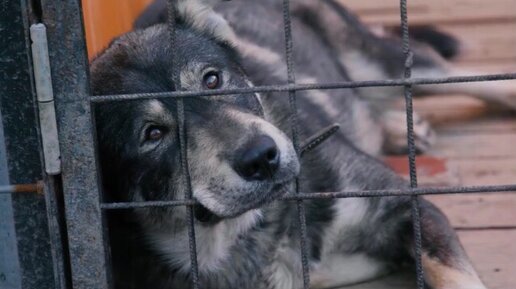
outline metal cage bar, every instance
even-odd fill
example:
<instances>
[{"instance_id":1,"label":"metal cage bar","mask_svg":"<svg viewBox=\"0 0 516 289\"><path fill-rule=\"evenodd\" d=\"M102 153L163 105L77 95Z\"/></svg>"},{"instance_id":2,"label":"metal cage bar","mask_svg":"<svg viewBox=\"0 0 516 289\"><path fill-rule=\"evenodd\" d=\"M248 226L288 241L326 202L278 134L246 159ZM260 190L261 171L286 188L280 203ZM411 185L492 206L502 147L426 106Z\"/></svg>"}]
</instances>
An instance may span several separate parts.
<instances>
[{"instance_id":1,"label":"metal cage bar","mask_svg":"<svg viewBox=\"0 0 516 289\"><path fill-rule=\"evenodd\" d=\"M510 80L516 80L516 73L507 73L503 74L493 74L470 76L461 76L438 78L416 78L394 79L382 80L360 81L345 81L333 83L317 83L289 85L281 85L259 86L246 88L232 89L218 89L207 91L175 91L155 93L145 93L93 96L89 99L93 102L121 101L143 99L154 99L170 97L174 98L183 97L205 97L217 95L226 95L252 93L283 92L288 91L322 90L355 88L370 87L385 87L415 85L448 84L455 83L476 82Z\"/></svg>"},{"instance_id":2,"label":"metal cage bar","mask_svg":"<svg viewBox=\"0 0 516 289\"><path fill-rule=\"evenodd\" d=\"M189 170L189 166L187 158L187 154L186 119L183 98L176 98L177 110L177 116L179 135L180 156L181 160L181 167L183 174L183 182L186 189L185 195L186 199L192 201L193 199L193 195ZM195 229L194 210L193 205L187 205L186 208L188 231L188 236L190 259L190 272L193 289L200 289L198 267ZM172 46L172 60L173 64L172 71L172 79L173 79L176 91L181 91L181 82L178 64L178 59L176 51L174 48L177 43L176 32L176 9L175 4L178 0L168 0L168 23Z\"/></svg>"},{"instance_id":3,"label":"metal cage bar","mask_svg":"<svg viewBox=\"0 0 516 289\"><path fill-rule=\"evenodd\" d=\"M277 199L279 200L292 201L302 199L306 200L315 199L355 198L399 196L411 196L464 194L483 193L514 193L516 190L516 184L511 185L487 186L444 187L438 188L412 188L401 190L397 189L375 190L352 191L332 192L313 192L307 193L301 192L297 194L287 194ZM152 207L181 206L198 204L193 200L175 200L171 201L155 201L133 202L121 202L105 203L101 204L101 208L105 210L114 210L135 208Z\"/></svg>"},{"instance_id":4,"label":"metal cage bar","mask_svg":"<svg viewBox=\"0 0 516 289\"><path fill-rule=\"evenodd\" d=\"M99 182L97 174L96 153L94 137L94 120L91 110L88 71L88 65L82 19L81 4L79 0L62 1L42 0L43 22L47 28L54 94L57 106L57 119L59 126L59 138L61 151L62 169L62 181L64 197L72 282L73 289L106 289L110 287L109 259L107 254L102 213L100 206Z\"/></svg>"},{"instance_id":5,"label":"metal cage bar","mask_svg":"<svg viewBox=\"0 0 516 289\"><path fill-rule=\"evenodd\" d=\"M309 289L310 285L310 279L308 253L306 218L306 211L302 198L295 201L298 214L297 219L299 227L302 275L304 289ZM287 77L288 85L295 85L296 82L293 64L293 44L291 27L290 6L290 0L283 0L282 6L283 12L283 18L285 41L285 51L287 70ZM291 136L293 145L297 155L300 156L299 147L298 117L296 91L294 90L289 90L288 92L290 115ZM296 177L294 181L294 188L295 194L299 194L299 179Z\"/></svg>"},{"instance_id":6,"label":"metal cage bar","mask_svg":"<svg viewBox=\"0 0 516 289\"><path fill-rule=\"evenodd\" d=\"M416 151L414 138L413 119L412 85L413 84L406 84L404 87L404 91L406 111L407 133L408 153L408 157L410 180L410 188L418 188L417 178L416 159ZM421 260L422 246L421 218L418 195L413 195L411 202L411 210L415 251L416 283L418 289L424 289L424 273ZM407 0L400 0L400 15L401 21L403 54L405 54L404 73L404 79L410 79L412 74L413 56L410 45L407 9Z\"/></svg>"}]
</instances>

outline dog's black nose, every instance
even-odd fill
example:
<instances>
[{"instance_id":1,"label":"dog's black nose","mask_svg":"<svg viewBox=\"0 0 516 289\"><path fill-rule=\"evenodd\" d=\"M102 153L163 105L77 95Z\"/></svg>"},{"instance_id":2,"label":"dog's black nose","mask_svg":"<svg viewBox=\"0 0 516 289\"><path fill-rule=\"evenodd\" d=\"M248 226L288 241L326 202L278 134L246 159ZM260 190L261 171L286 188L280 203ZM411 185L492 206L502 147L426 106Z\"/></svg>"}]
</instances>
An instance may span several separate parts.
<instances>
[{"instance_id":1,"label":"dog's black nose","mask_svg":"<svg viewBox=\"0 0 516 289\"><path fill-rule=\"evenodd\" d=\"M241 148L237 150L234 168L238 174L247 180L262 180L271 179L278 169L280 161L280 153L274 141L271 137L262 135L255 138L250 141Z\"/></svg>"}]
</instances>

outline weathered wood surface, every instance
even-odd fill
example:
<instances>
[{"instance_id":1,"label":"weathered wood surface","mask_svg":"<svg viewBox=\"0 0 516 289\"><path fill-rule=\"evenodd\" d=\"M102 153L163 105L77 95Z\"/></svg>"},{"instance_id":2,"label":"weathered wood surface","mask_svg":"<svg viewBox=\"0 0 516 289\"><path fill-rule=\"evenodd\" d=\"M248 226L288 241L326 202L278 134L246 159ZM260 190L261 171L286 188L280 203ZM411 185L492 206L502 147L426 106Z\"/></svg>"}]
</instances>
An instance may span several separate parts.
<instances>
[{"instance_id":1,"label":"weathered wood surface","mask_svg":"<svg viewBox=\"0 0 516 289\"><path fill-rule=\"evenodd\" d=\"M516 257L516 245L514 241L516 238L516 230L485 230L481 231L459 231L459 236L463 244L482 279L490 289L514 289L516 282L516 275L514 269L514 265ZM413 273L402 272L370 282L350 286L338 287L342 289L415 289L415 278Z\"/></svg>"}]
</instances>

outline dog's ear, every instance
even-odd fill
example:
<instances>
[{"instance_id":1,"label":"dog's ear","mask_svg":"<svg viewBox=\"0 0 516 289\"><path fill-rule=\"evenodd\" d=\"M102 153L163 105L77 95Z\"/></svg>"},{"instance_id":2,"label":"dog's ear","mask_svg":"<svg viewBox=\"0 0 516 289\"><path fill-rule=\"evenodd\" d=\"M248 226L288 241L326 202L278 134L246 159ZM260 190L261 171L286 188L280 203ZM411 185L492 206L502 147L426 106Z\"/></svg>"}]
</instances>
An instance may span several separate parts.
<instances>
[{"instance_id":1,"label":"dog's ear","mask_svg":"<svg viewBox=\"0 0 516 289\"><path fill-rule=\"evenodd\" d=\"M232 43L234 39L234 32L224 18L213 10L214 6L221 2L229 1L227 0L171 0L172 4L176 5L177 17L199 31L204 31L222 41ZM167 10L168 0L157 0L150 4L146 9L138 18L134 23L134 28L145 28L160 23L165 23L168 17Z\"/></svg>"},{"instance_id":2,"label":"dog's ear","mask_svg":"<svg viewBox=\"0 0 516 289\"><path fill-rule=\"evenodd\" d=\"M221 2L229 1L227 0L176 0L177 6L177 12L179 17L194 28L208 33L214 36L221 41L232 43L235 38L235 35L232 29L222 15L216 13L213 9L214 6Z\"/></svg>"}]
</instances>

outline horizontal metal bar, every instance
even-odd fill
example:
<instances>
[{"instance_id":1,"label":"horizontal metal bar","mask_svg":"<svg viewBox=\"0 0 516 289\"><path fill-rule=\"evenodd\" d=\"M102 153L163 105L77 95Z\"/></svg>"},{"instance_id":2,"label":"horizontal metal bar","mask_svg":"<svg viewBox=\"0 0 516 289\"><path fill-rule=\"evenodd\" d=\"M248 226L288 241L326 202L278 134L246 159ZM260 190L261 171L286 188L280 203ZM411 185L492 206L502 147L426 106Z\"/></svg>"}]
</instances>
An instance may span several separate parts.
<instances>
[{"instance_id":1,"label":"horizontal metal bar","mask_svg":"<svg viewBox=\"0 0 516 289\"><path fill-rule=\"evenodd\" d=\"M514 225L505 225L507 226L499 225L501 226L496 225L494 226L467 226L469 227L461 226L453 226L454 229L458 231L478 231L483 230L481 231L496 230L516 230L516 226Z\"/></svg>"},{"instance_id":2,"label":"horizontal metal bar","mask_svg":"<svg viewBox=\"0 0 516 289\"><path fill-rule=\"evenodd\" d=\"M26 184L6 185L1 185L0 188L0 194L24 193L42 193L43 189L43 183L39 182L38 183L30 184Z\"/></svg>"},{"instance_id":3,"label":"horizontal metal bar","mask_svg":"<svg viewBox=\"0 0 516 289\"><path fill-rule=\"evenodd\" d=\"M374 190L354 191L332 192L324 192L304 193L294 194L288 193L277 200L295 201L299 200L320 199L347 198L381 197L398 196L436 195L455 194L485 193L506 192L516 192L516 184L512 185L486 186L452 187L428 188L408 188L404 190L398 189ZM136 202L127 202L105 203L101 204L101 208L107 210L138 208L153 207L182 206L186 205L190 206L200 204L194 200L172 200L170 201L158 201Z\"/></svg>"},{"instance_id":4,"label":"horizontal metal bar","mask_svg":"<svg viewBox=\"0 0 516 289\"><path fill-rule=\"evenodd\" d=\"M102 209L123 209L133 208L156 207L178 206L185 205L195 205L199 203L197 201L188 199L182 200L160 201L133 202L128 202L106 203L102 203L101 206Z\"/></svg>"},{"instance_id":5,"label":"horizontal metal bar","mask_svg":"<svg viewBox=\"0 0 516 289\"><path fill-rule=\"evenodd\" d=\"M358 81L348 81L333 83L326 83L300 84L261 86L233 89L223 89L200 91L177 91L154 93L145 93L91 96L89 101L96 102L121 101L128 100L163 98L178 98L207 96L240 94L262 92L281 92L294 91L339 89L369 87L388 87L395 86L418 85L445 84L471 82L510 80L516 79L516 73L510 73L506 74L495 74L471 76L461 76L441 78L417 78L384 80Z\"/></svg>"}]
</instances>

